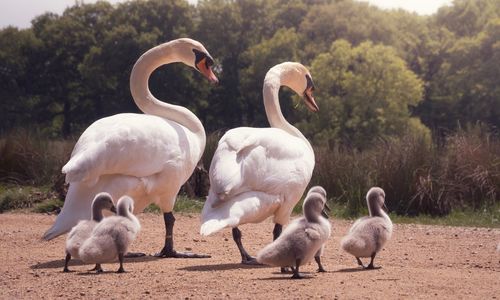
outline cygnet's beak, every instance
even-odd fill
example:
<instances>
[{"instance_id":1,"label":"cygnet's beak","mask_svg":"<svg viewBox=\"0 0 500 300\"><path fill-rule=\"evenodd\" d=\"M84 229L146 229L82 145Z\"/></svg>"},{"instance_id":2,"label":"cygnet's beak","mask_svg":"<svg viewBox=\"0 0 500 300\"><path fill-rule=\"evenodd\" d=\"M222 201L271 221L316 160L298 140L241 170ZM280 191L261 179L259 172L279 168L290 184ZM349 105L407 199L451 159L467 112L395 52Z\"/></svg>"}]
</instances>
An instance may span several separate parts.
<instances>
[{"instance_id":1,"label":"cygnet's beak","mask_svg":"<svg viewBox=\"0 0 500 300\"><path fill-rule=\"evenodd\" d=\"M114 205L110 208L110 211L116 214L117 213L116 208Z\"/></svg>"},{"instance_id":2,"label":"cygnet's beak","mask_svg":"<svg viewBox=\"0 0 500 300\"><path fill-rule=\"evenodd\" d=\"M385 201L382 206L382 209L387 213L389 213L389 211L386 205L385 206Z\"/></svg>"},{"instance_id":3,"label":"cygnet's beak","mask_svg":"<svg viewBox=\"0 0 500 300\"><path fill-rule=\"evenodd\" d=\"M208 63L208 59L209 58L205 57L199 61L196 65L197 69L212 83L214 84L218 84L219 80L218 79L214 73L212 69L211 64Z\"/></svg>"},{"instance_id":4,"label":"cygnet's beak","mask_svg":"<svg viewBox=\"0 0 500 300\"><path fill-rule=\"evenodd\" d=\"M321 213L323 217L327 218L328 220L329 216L327 212L331 212L331 210L327 204L326 201L323 209Z\"/></svg>"}]
</instances>

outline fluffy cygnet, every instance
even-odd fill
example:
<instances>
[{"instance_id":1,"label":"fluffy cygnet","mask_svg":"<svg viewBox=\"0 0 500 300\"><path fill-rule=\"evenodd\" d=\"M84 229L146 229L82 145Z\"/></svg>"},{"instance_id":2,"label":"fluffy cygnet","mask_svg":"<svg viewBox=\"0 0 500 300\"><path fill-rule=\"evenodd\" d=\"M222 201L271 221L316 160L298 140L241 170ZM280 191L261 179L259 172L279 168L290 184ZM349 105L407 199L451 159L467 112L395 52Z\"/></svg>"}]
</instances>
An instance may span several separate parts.
<instances>
[{"instance_id":1,"label":"fluffy cygnet","mask_svg":"<svg viewBox=\"0 0 500 300\"><path fill-rule=\"evenodd\" d=\"M370 215L359 219L353 224L348 233L341 241L341 246L343 250L355 256L359 265L364 267L360 257L371 257L370 264L365 268L370 269L374 269L373 261L376 255L390 238L392 234L393 225L389 217L382 209L385 205L385 192L380 187L372 187L367 193L366 198Z\"/></svg>"},{"instance_id":2,"label":"fluffy cygnet","mask_svg":"<svg viewBox=\"0 0 500 300\"><path fill-rule=\"evenodd\" d=\"M92 203L91 210L91 220L83 220L73 227L67 236L66 245L66 254L65 263L63 271L69 273L68 264L72 257L75 258L79 258L78 252L82 244L90 237L92 232L95 227L103 218L102 210L108 209L116 213L116 210L111 197L108 193L103 192L96 195ZM95 270L100 266L96 266Z\"/></svg>"},{"instance_id":3,"label":"fluffy cygnet","mask_svg":"<svg viewBox=\"0 0 500 300\"><path fill-rule=\"evenodd\" d=\"M117 203L117 216L113 216L106 218L96 226L92 233L91 237L84 242L79 251L80 258L86 263L92 263L101 264L107 262L113 262L117 257L121 265L117 271L119 273L124 272L123 263L124 256L130 244L132 243L140 229L140 224L137 218L132 214L134 207L134 200L128 196L122 196ZM96 272L103 272L100 267Z\"/></svg>"},{"instance_id":4,"label":"fluffy cygnet","mask_svg":"<svg viewBox=\"0 0 500 300\"><path fill-rule=\"evenodd\" d=\"M276 240L259 251L257 258L257 262L265 264L283 267L292 267L293 273L292 278L302 278L299 272L299 266L307 264L314 256L319 267L319 272L325 272L320 260L320 256L322 252L322 247L329 237L331 232L331 226L329 221L325 218L326 214L325 209L327 209L325 196L321 193L309 191L304 201L303 208L304 216L295 220L289 224L280 236Z\"/></svg>"}]
</instances>

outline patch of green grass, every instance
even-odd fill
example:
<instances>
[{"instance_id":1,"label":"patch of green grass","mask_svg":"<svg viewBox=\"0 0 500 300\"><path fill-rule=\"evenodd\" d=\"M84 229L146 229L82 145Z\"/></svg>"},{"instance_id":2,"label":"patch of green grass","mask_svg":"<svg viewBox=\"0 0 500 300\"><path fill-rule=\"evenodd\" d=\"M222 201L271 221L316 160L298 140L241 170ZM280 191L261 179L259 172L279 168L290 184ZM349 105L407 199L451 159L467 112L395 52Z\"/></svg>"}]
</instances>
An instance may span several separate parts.
<instances>
[{"instance_id":1,"label":"patch of green grass","mask_svg":"<svg viewBox=\"0 0 500 300\"><path fill-rule=\"evenodd\" d=\"M174 212L195 213L201 213L204 203L204 201L199 200L190 198L184 195L178 195L174 208ZM149 205L149 206L145 208L144 212L161 214L161 209L155 203Z\"/></svg>"},{"instance_id":2,"label":"patch of green grass","mask_svg":"<svg viewBox=\"0 0 500 300\"><path fill-rule=\"evenodd\" d=\"M33 206L31 201L29 189L19 187L21 188L15 188L4 190L0 193L0 213L11 210L25 208Z\"/></svg>"},{"instance_id":3,"label":"patch of green grass","mask_svg":"<svg viewBox=\"0 0 500 300\"><path fill-rule=\"evenodd\" d=\"M389 214L391 219L394 223L409 224L422 224L431 225L454 226L479 227L500 228L500 203L493 206L487 207L480 210L473 210L469 208L461 210L455 209L451 211L448 215L440 217L427 215L411 216L404 216L393 213ZM333 203L330 202L328 204L332 211L329 214L330 218L347 219L353 220L369 214L367 208L362 208L362 211L353 216L347 204ZM302 215L302 200L294 207L293 214L298 215Z\"/></svg>"},{"instance_id":4,"label":"patch of green grass","mask_svg":"<svg viewBox=\"0 0 500 300\"><path fill-rule=\"evenodd\" d=\"M63 203L61 200L57 199L51 191L49 186L42 186L38 187L14 185L0 185L0 213L12 210L23 209L31 209L35 212L47 212L55 210L57 207L61 207Z\"/></svg>"},{"instance_id":5,"label":"patch of green grass","mask_svg":"<svg viewBox=\"0 0 500 300\"><path fill-rule=\"evenodd\" d=\"M479 210L466 209L462 210L452 210L451 213L443 217L435 217L427 215L420 215L415 217L401 216L394 214L389 215L394 223L405 223L403 224L412 223L434 225L455 226L486 227L500 228L500 204Z\"/></svg>"},{"instance_id":6,"label":"patch of green grass","mask_svg":"<svg viewBox=\"0 0 500 300\"><path fill-rule=\"evenodd\" d=\"M62 207L64 203L61 199L55 198L51 198L40 203L33 208L33 212L40 213L47 213L52 212Z\"/></svg>"}]
</instances>

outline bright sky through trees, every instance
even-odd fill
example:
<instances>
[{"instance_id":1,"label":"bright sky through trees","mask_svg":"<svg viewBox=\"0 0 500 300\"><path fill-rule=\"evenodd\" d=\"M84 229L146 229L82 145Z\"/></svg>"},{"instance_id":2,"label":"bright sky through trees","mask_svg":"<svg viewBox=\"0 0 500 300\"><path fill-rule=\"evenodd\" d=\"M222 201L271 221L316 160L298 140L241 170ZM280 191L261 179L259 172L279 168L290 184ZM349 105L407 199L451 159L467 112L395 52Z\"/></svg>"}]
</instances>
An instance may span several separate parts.
<instances>
[{"instance_id":1,"label":"bright sky through trees","mask_svg":"<svg viewBox=\"0 0 500 300\"><path fill-rule=\"evenodd\" d=\"M0 28L12 25L21 28L26 28L30 26L32 18L49 11L61 14L66 7L74 5L75 0L52 0L48 1L32 0L0 0ZM382 8L401 8L421 14L431 14L437 11L438 8L444 5L450 5L453 0L367 0L367 2ZM107 0L108 2L115 3L122 2L126 0ZM96 2L96 0L84 0L85 3L91 3ZM198 0L187 0L191 3L196 3Z\"/></svg>"}]
</instances>

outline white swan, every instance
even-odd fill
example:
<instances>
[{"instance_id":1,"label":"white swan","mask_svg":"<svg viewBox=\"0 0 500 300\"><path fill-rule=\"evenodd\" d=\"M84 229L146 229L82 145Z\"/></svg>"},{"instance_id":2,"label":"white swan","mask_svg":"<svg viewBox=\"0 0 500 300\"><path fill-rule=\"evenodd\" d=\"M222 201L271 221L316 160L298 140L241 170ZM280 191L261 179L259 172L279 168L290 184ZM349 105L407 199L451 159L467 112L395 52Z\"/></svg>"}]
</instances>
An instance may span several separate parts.
<instances>
[{"instance_id":1,"label":"white swan","mask_svg":"<svg viewBox=\"0 0 500 300\"><path fill-rule=\"evenodd\" d=\"M140 212L151 202L157 203L163 212L166 230L165 246L157 255L164 257L193 257L189 254L177 253L173 248L172 234L175 219L172 213L177 194L182 184L188 179L198 162L204 150L206 138L203 126L198 118L186 108L161 102L150 93L148 86L148 80L152 72L161 65L177 62L182 62L197 69L211 81L216 83L217 79L210 68L214 61L202 44L191 39L183 38L165 43L151 49L142 55L135 64L130 77L131 92L135 102L145 114L123 113L97 120L84 131L74 148L70 159L62 170L66 175L66 180L70 185L63 208L54 225L42 237L48 240L66 232L80 220L89 218L92 197L99 192L106 191L115 199L127 194L136 200L136 212Z\"/></svg>"},{"instance_id":2,"label":"white swan","mask_svg":"<svg viewBox=\"0 0 500 300\"><path fill-rule=\"evenodd\" d=\"M69 272L68 264L72 257L75 258L79 258L78 252L82 244L90 237L92 232L95 227L103 218L102 209L108 209L113 212L117 212L111 197L107 192L97 194L92 203L91 220L80 220L77 225L72 228L67 237L66 244L66 253L65 264L63 272ZM100 267L96 265L96 270Z\"/></svg>"},{"instance_id":3,"label":"white swan","mask_svg":"<svg viewBox=\"0 0 500 300\"><path fill-rule=\"evenodd\" d=\"M382 209L385 205L385 192L380 187L372 187L367 193L366 198L370 216L361 218L354 223L345 237L341 241L341 246L343 250L355 256L358 263L361 267L364 267L360 257L371 257L370 264L365 268L370 269L374 269L373 261L376 255L382 248L386 242L391 238L393 225L388 215Z\"/></svg>"},{"instance_id":4,"label":"white swan","mask_svg":"<svg viewBox=\"0 0 500 300\"><path fill-rule=\"evenodd\" d=\"M128 196L122 196L117 203L117 215L108 217L98 223L92 232L90 237L81 245L78 254L82 261L86 263L96 263L95 270L99 273L103 271L101 267L101 263L111 262L118 258L120 266L116 273L121 273L125 272L123 265L124 255L130 245L135 239L141 227L137 218L132 214L134 207L134 200Z\"/></svg>"},{"instance_id":5,"label":"white swan","mask_svg":"<svg viewBox=\"0 0 500 300\"><path fill-rule=\"evenodd\" d=\"M263 91L265 110L271 128L256 128L242 127L230 130L220 140L211 163L209 174L211 184L208 196L202 211L200 234L209 235L226 227L232 227L233 238L240 252L244 264L255 263L255 259L248 254L241 244L241 231L236 227L241 224L261 222L273 214L275 226L273 232L274 240L278 237L284 224L288 222L292 209L300 199L311 177L315 163L313 149L308 141L299 130L287 122L281 112L278 95L280 86L285 85L303 97L308 108L315 112L319 110L312 95L314 87L309 71L300 63L286 62L272 67L265 76Z\"/></svg>"},{"instance_id":6,"label":"white swan","mask_svg":"<svg viewBox=\"0 0 500 300\"><path fill-rule=\"evenodd\" d=\"M331 223L326 219L327 215L325 211L330 209L326 206L326 196L311 189L304 200L303 209L304 216L294 220L288 225L280 236L276 240L259 251L257 255L257 262L271 265L285 267L292 266L293 274L292 278L302 278L299 272L299 266L306 264L314 257L318 265L318 272L325 272L320 260L324 245L331 233Z\"/></svg>"}]
</instances>

